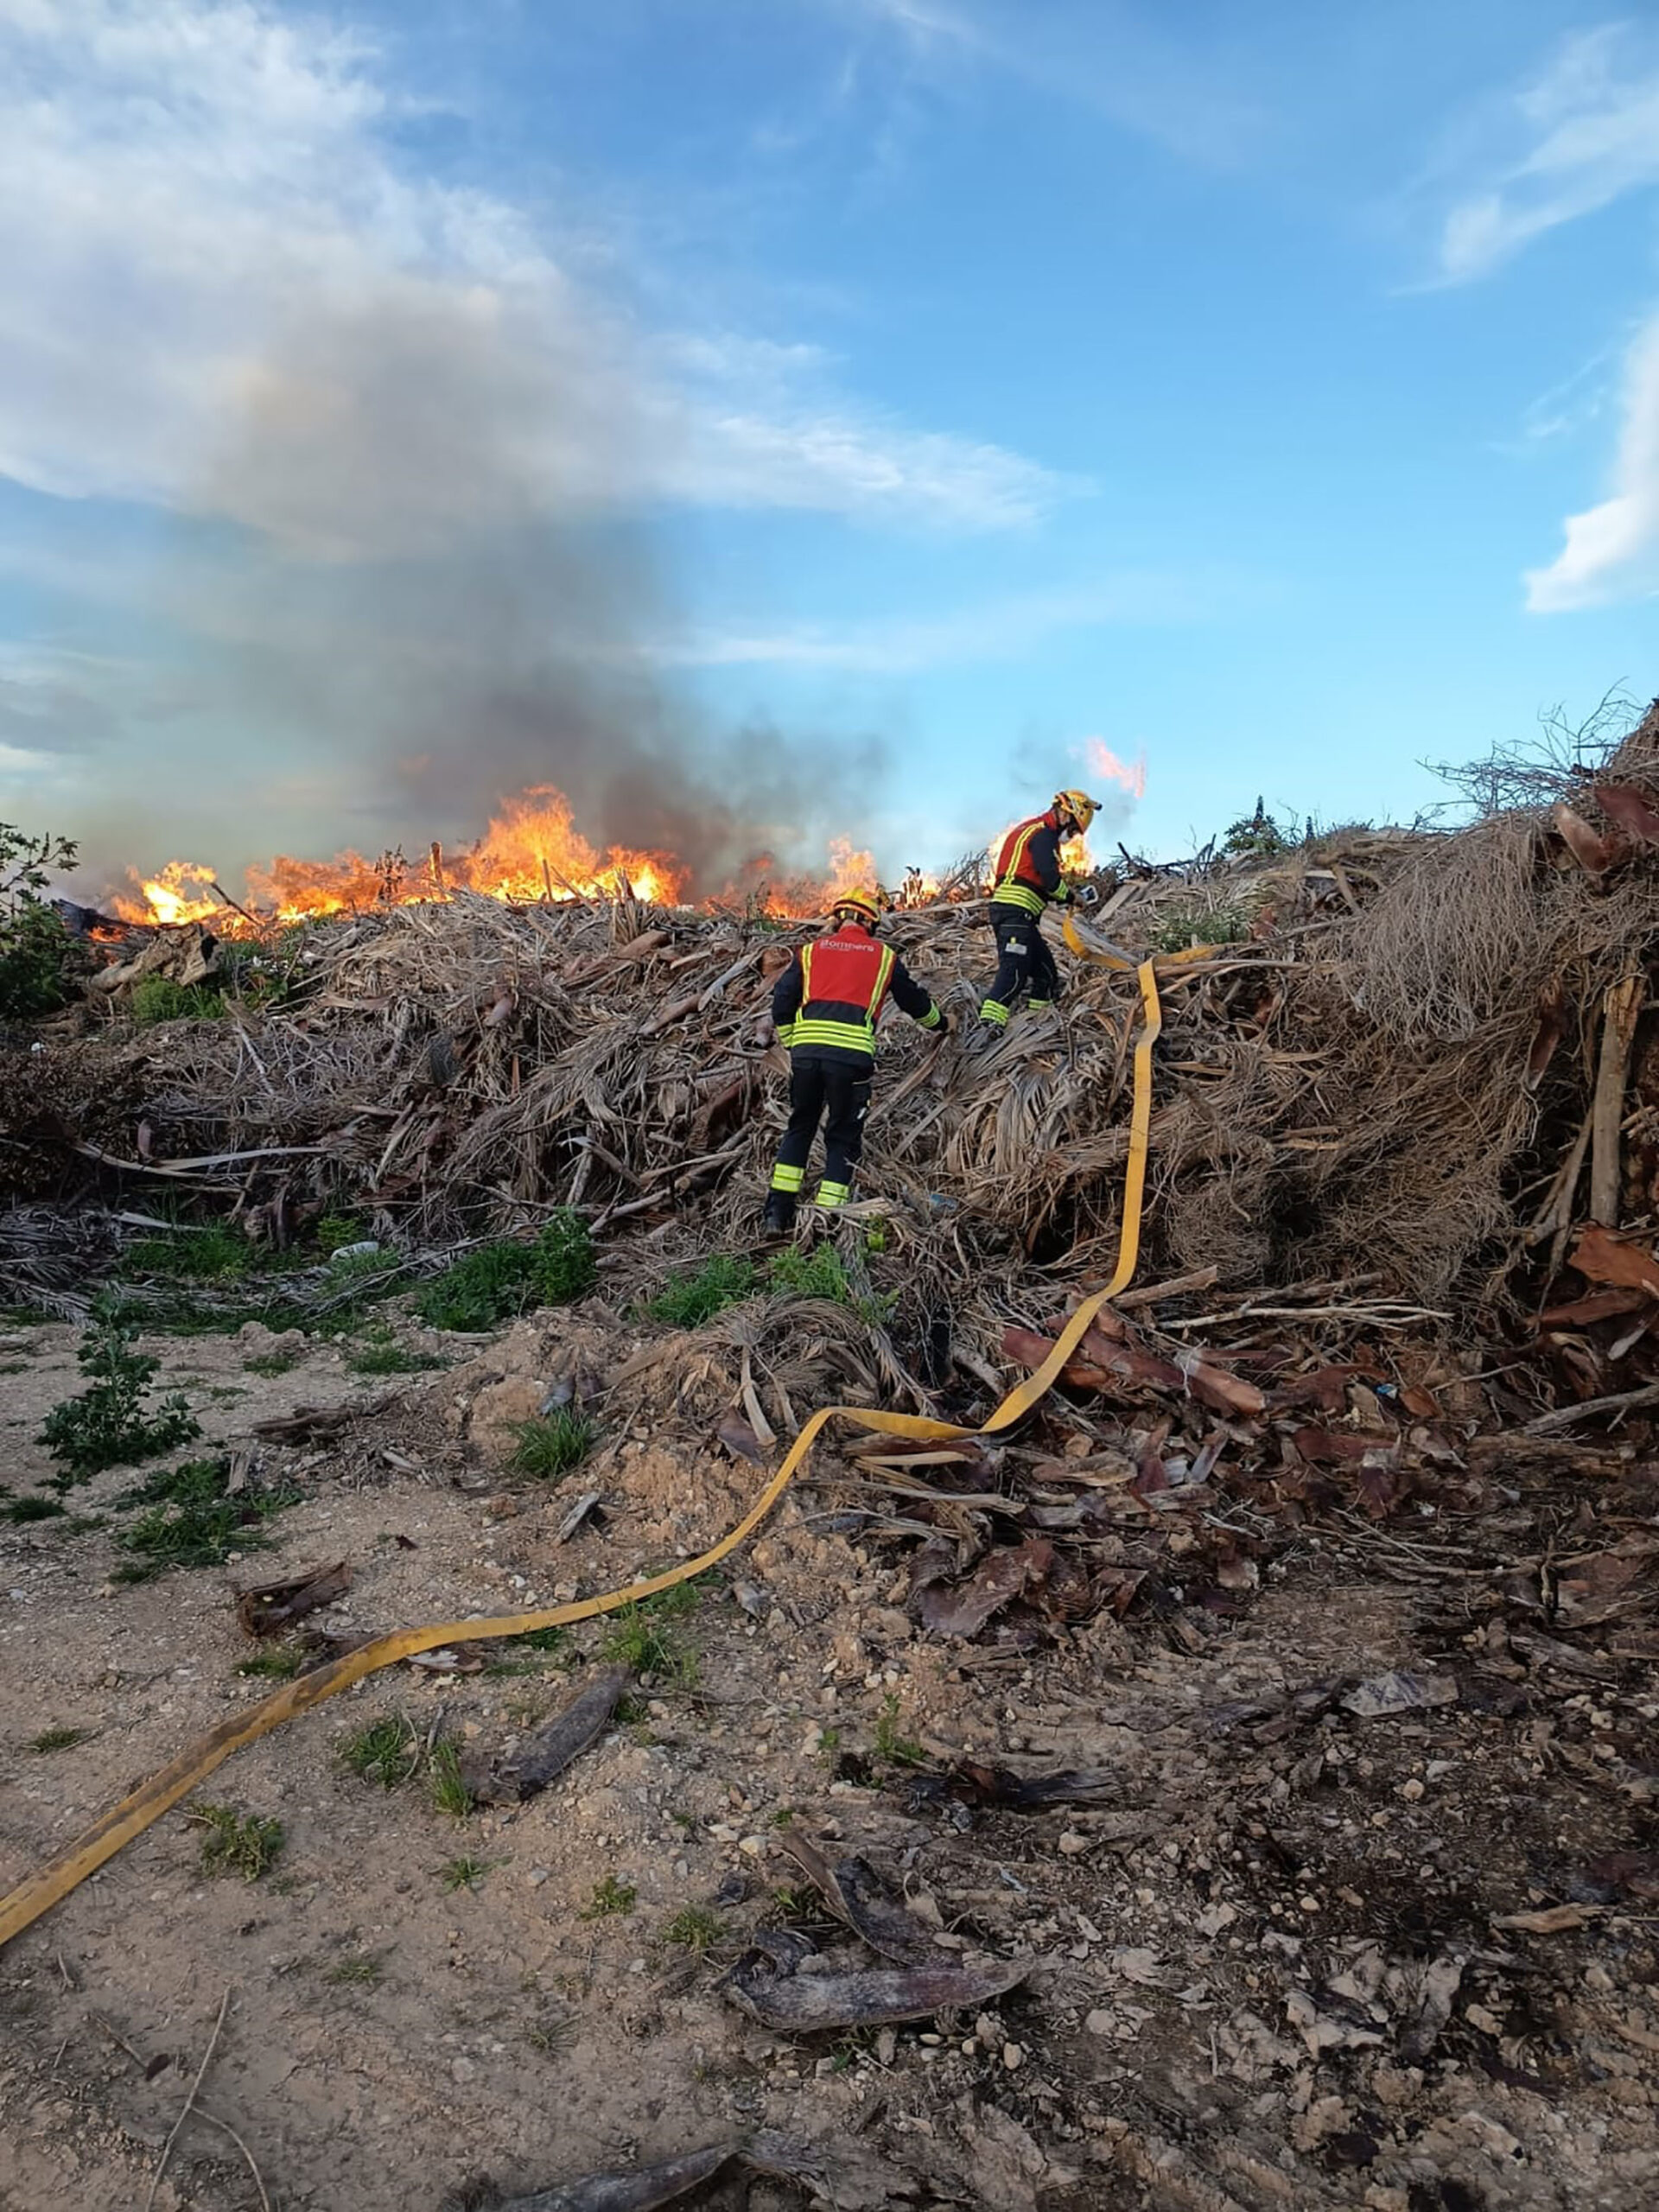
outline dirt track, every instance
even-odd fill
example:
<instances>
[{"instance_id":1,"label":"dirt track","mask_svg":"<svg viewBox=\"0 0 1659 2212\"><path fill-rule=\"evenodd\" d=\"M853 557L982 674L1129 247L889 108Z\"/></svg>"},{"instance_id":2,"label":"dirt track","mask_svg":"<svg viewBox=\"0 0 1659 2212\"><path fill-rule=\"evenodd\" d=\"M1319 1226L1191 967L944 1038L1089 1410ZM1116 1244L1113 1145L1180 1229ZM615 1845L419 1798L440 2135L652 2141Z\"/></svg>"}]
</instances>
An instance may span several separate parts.
<instances>
[{"instance_id":1,"label":"dirt track","mask_svg":"<svg viewBox=\"0 0 1659 2212\"><path fill-rule=\"evenodd\" d=\"M1571 1671L1518 1657L1488 1592L1401 1542L1397 1578L1311 1540L1274 1566L1257 1599L1232 1621L1194 1611L1090 1624L1029 1659L922 1640L906 1615L897 1558L816 1530L830 1455L762 1540L688 1622L696 1683L645 1685L642 1707L531 1805L454 1821L416 1783L387 1793L342 1770L339 1741L382 1711L493 1747L564 1703L604 1630L513 1673L379 1677L235 1758L203 1794L283 1821L287 1847L258 1885L202 1877L198 1830L170 1815L12 1947L0 1968L0 2105L14 2155L5 2212L140 2203L228 1988L231 2005L201 2101L246 2139L274 2205L370 2212L428 2206L481 2171L513 2193L766 2126L885 2159L895 2193L844 2200L1020 2208L1368 2206L1387 2212L1645 2207L1659 2188L1653 1866L1609 1885L1608 1853L1652 1853L1652 1820L1629 1760L1655 1713L1647 1672L1615 1659ZM602 1588L717 1532L760 1480L652 1407L556 1493L500 1475L492 1424L531 1401L561 1360L621 1361L638 1340L602 1317L524 1325L445 1373L365 1382L315 1348L289 1374L257 1376L236 1339L156 1340L212 1435L233 1440L267 1414L397 1389L398 1402L335 1446L275 1453L306 1498L274 1522L270 1566L347 1554L355 1586L319 1624L339 1637ZM128 1785L264 1686L233 1671L247 1650L219 1572L111 1586L112 1531L4 1529L3 1883L18 1878ZM792 2044L743 2018L715 1986L745 1935L798 1879L774 1847L784 1815L868 1859L947 1938L1034 1961L1027 1984L983 2017ZM970 1751L1021 1769L1107 1767L1122 1787L1103 1809L961 1817L913 1801L913 1770L875 1751L883 1714L934 1761ZM3 1421L14 1491L45 1471L31 1435L73 1382L72 1332L41 1327L7 1344ZM156 2202L242 2212L257 2198L231 2139L192 2120ZM1455 1682L1455 1702L1369 1720L1342 1709L1340 1688L1396 1667ZM662 1940L686 1904L711 1909L728 1935L702 1960ZM805 2200L780 2182L732 2180L695 2202L778 2208ZM552 1532L578 1489L601 1489L610 1510L561 1548ZM1492 1923L1577 1898L1583 1924L1546 1935ZM637 1892L632 1912L583 1919L605 1877ZM484 1864L475 1888L446 1891L439 1871L461 1855ZM86 1512L131 1486L118 1471L71 1501ZM25 1748L47 1728L86 1729L87 1739L46 1754Z\"/></svg>"}]
</instances>

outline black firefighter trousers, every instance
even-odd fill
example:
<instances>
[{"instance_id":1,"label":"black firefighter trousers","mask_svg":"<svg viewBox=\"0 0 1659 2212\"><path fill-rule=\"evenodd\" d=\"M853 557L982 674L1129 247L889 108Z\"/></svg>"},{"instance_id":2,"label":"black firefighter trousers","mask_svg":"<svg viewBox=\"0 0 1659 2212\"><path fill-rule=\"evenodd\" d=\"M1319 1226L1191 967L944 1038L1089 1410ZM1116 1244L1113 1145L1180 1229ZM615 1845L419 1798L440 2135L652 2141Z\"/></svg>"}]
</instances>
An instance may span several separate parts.
<instances>
[{"instance_id":1,"label":"black firefighter trousers","mask_svg":"<svg viewBox=\"0 0 1659 2212\"><path fill-rule=\"evenodd\" d=\"M1032 1004L1052 1002L1059 995L1059 976L1055 959L1044 937L1039 918L1019 908L993 905L990 912L999 957L995 979L980 1007L981 1020L1000 1028L1006 1025L1014 1006L1022 992L1028 992Z\"/></svg>"},{"instance_id":2,"label":"black firefighter trousers","mask_svg":"<svg viewBox=\"0 0 1659 2212\"><path fill-rule=\"evenodd\" d=\"M873 1066L810 1057L798 1050L791 1055L791 1112L772 1178L772 1190L794 1198L801 1192L814 1139L822 1119L824 1125L825 1168L817 1194L819 1206L831 1207L845 1204L861 1151L864 1123L872 1093Z\"/></svg>"}]
</instances>

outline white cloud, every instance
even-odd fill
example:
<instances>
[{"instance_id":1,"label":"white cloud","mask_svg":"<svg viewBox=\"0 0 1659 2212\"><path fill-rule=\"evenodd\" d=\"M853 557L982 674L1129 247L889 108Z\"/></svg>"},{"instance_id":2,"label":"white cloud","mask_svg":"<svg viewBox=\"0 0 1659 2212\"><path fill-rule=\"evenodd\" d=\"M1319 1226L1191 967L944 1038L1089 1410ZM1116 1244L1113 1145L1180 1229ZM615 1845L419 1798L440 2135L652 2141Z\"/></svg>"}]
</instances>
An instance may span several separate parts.
<instances>
[{"instance_id":1,"label":"white cloud","mask_svg":"<svg viewBox=\"0 0 1659 2212\"><path fill-rule=\"evenodd\" d=\"M889 26L906 41L912 53L938 63L957 59L1001 71L1050 96L1088 107L1115 125L1205 167L1229 168L1244 158L1264 140L1268 120L1261 106L1239 90L1249 54L1248 39L1230 45L1224 25L1211 25L1200 39L1178 39L1166 28L1170 11L1132 4L1130 0L1090 0L1081 10L1054 6L1051 0L833 0Z\"/></svg>"},{"instance_id":2,"label":"white cloud","mask_svg":"<svg viewBox=\"0 0 1659 2212\"><path fill-rule=\"evenodd\" d=\"M1622 429L1613 471L1614 490L1606 500L1567 520L1565 546L1552 563L1527 575L1528 604L1535 612L1556 612L1584 607L1616 596L1659 592L1659 316L1654 317L1633 342L1625 364Z\"/></svg>"},{"instance_id":3,"label":"white cloud","mask_svg":"<svg viewBox=\"0 0 1659 2212\"><path fill-rule=\"evenodd\" d=\"M232 519L302 551L330 556L430 550L461 532L660 499L815 509L864 519L991 530L1028 524L1072 487L1052 472L998 447L888 422L825 390L825 366L806 348L642 331L572 282L515 207L404 172L380 135L397 110L363 42L254 0L0 0L0 473L58 496L115 495Z\"/></svg>"},{"instance_id":4,"label":"white cloud","mask_svg":"<svg viewBox=\"0 0 1659 2212\"><path fill-rule=\"evenodd\" d=\"M1017 594L933 619L855 623L837 629L810 624L779 629L730 629L661 641L653 649L654 658L669 664L711 666L774 665L882 675L1017 658L1049 637L1070 630L1102 628L1118 624L1181 623L1211 611L1218 597L1238 601L1246 588L1226 580L1128 571L1084 588Z\"/></svg>"},{"instance_id":5,"label":"white cloud","mask_svg":"<svg viewBox=\"0 0 1659 2212\"><path fill-rule=\"evenodd\" d=\"M1659 51L1650 33L1627 23L1611 23L1566 38L1543 74L1502 100L1487 121L1509 143L1505 152L1487 162L1489 175L1453 206L1444 219L1438 256L1441 279L1456 284L1484 276L1540 235L1609 205L1631 191L1659 184Z\"/></svg>"}]
</instances>

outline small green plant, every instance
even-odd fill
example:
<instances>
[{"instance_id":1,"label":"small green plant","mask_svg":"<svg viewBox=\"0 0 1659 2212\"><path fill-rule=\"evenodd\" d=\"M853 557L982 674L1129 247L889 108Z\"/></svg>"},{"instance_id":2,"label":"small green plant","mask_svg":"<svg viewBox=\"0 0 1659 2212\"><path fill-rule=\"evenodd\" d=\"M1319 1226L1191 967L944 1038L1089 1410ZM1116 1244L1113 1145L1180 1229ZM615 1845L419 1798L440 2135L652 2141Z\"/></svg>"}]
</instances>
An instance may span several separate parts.
<instances>
[{"instance_id":1,"label":"small green plant","mask_svg":"<svg viewBox=\"0 0 1659 2212\"><path fill-rule=\"evenodd\" d=\"M35 1522L66 1515L67 1510L60 1500L31 1494L7 1501L0 1510L0 1517L18 1524Z\"/></svg>"},{"instance_id":2,"label":"small green plant","mask_svg":"<svg viewBox=\"0 0 1659 2212\"><path fill-rule=\"evenodd\" d=\"M819 1732L818 1753L824 1758L832 1760L838 1756L842 1742L841 1731L836 1726L823 1727Z\"/></svg>"},{"instance_id":3,"label":"small green plant","mask_svg":"<svg viewBox=\"0 0 1659 2212\"><path fill-rule=\"evenodd\" d=\"M552 1626L528 1631L505 1640L511 1649L544 1654L556 1654L563 1651L569 1642L569 1631L563 1627Z\"/></svg>"},{"instance_id":4,"label":"small green plant","mask_svg":"<svg viewBox=\"0 0 1659 2212\"><path fill-rule=\"evenodd\" d=\"M632 1885L619 1882L613 1874L607 1873L594 1888L590 1904L581 1910L580 1918L589 1920L632 1914L637 1900L637 1889Z\"/></svg>"},{"instance_id":5,"label":"small green plant","mask_svg":"<svg viewBox=\"0 0 1659 2212\"><path fill-rule=\"evenodd\" d=\"M675 1624L697 1610L696 1591L689 1584L683 1584L618 1609L601 1654L608 1663L625 1665L640 1674L649 1674L689 1686L696 1677L696 1656L682 1643Z\"/></svg>"},{"instance_id":6,"label":"small green plant","mask_svg":"<svg viewBox=\"0 0 1659 2212\"><path fill-rule=\"evenodd\" d=\"M57 1010L69 997L79 950L57 912L41 898L54 874L70 871L77 865L75 842L49 834L34 835L0 822L0 1019L23 1020Z\"/></svg>"},{"instance_id":7,"label":"small green plant","mask_svg":"<svg viewBox=\"0 0 1659 2212\"><path fill-rule=\"evenodd\" d=\"M294 1648L279 1646L258 1651L238 1663L235 1670L239 1676L283 1681L293 1679L303 1670L305 1661L302 1654Z\"/></svg>"},{"instance_id":8,"label":"small green plant","mask_svg":"<svg viewBox=\"0 0 1659 2212\"><path fill-rule=\"evenodd\" d=\"M720 1940L724 1931L719 1917L713 1910L702 1906L689 1905L684 1907L670 1920L663 1930L663 1941L702 1955Z\"/></svg>"},{"instance_id":9,"label":"small green plant","mask_svg":"<svg viewBox=\"0 0 1659 2212\"><path fill-rule=\"evenodd\" d=\"M390 1790L409 1781L421 1766L423 1753L421 1738L410 1722L402 1714L380 1715L346 1738L340 1749L341 1759L351 1771Z\"/></svg>"},{"instance_id":10,"label":"small green plant","mask_svg":"<svg viewBox=\"0 0 1659 2212\"><path fill-rule=\"evenodd\" d=\"M441 1367L444 1363L432 1355L415 1351L397 1342L388 1328L383 1327L371 1332L367 1340L346 1357L347 1370L359 1375L385 1375L416 1372Z\"/></svg>"},{"instance_id":11,"label":"small green plant","mask_svg":"<svg viewBox=\"0 0 1659 2212\"><path fill-rule=\"evenodd\" d=\"M129 1003L133 1021L141 1027L175 1020L209 1020L222 1018L225 1009L222 995L203 984L182 985L167 977L146 976L133 985Z\"/></svg>"},{"instance_id":12,"label":"small green plant","mask_svg":"<svg viewBox=\"0 0 1659 2212\"><path fill-rule=\"evenodd\" d=\"M1263 798L1258 796L1254 816L1238 819L1230 825L1223 839L1223 849L1230 855L1269 859L1277 858L1294 849L1298 842L1294 818L1282 826L1265 809Z\"/></svg>"},{"instance_id":13,"label":"small green plant","mask_svg":"<svg viewBox=\"0 0 1659 2212\"><path fill-rule=\"evenodd\" d=\"M77 1355L81 1371L92 1379L88 1390L56 1406L48 1416L39 1435L62 1471L54 1479L59 1489L83 1481L108 1466L155 1457L196 1437L200 1430L181 1394L169 1394L151 1411L145 1403L160 1362L135 1350L135 1331L119 1321L106 1319L85 1331Z\"/></svg>"},{"instance_id":14,"label":"small green plant","mask_svg":"<svg viewBox=\"0 0 1659 2212\"><path fill-rule=\"evenodd\" d=\"M429 1780L433 1803L436 1810L454 1818L465 1818L474 1808L474 1797L461 1773L459 1750L454 1742L442 1738L433 1746L429 1763Z\"/></svg>"},{"instance_id":15,"label":"small green plant","mask_svg":"<svg viewBox=\"0 0 1659 2212\"><path fill-rule=\"evenodd\" d=\"M30 1752L43 1755L70 1748L89 1738L91 1732L84 1729L63 1726L55 1726L45 1730L29 1741L27 1747Z\"/></svg>"},{"instance_id":16,"label":"small green plant","mask_svg":"<svg viewBox=\"0 0 1659 2212\"><path fill-rule=\"evenodd\" d=\"M330 1211L323 1214L317 1222L315 1233L316 1243L325 1256L330 1256L341 1247L365 1241L368 1235L367 1228L359 1217Z\"/></svg>"},{"instance_id":17,"label":"small green plant","mask_svg":"<svg viewBox=\"0 0 1659 2212\"><path fill-rule=\"evenodd\" d=\"M525 2031L524 2039L531 2047L547 2057L568 2055L580 2042L580 2024L574 2016L559 2012L549 2007L541 2010Z\"/></svg>"},{"instance_id":18,"label":"small green plant","mask_svg":"<svg viewBox=\"0 0 1659 2212\"><path fill-rule=\"evenodd\" d=\"M1198 945L1222 945L1246 941L1250 932L1250 918L1242 906L1230 903L1212 903L1198 899L1176 902L1161 912L1151 933L1153 950L1168 955Z\"/></svg>"},{"instance_id":19,"label":"small green plant","mask_svg":"<svg viewBox=\"0 0 1659 2212\"><path fill-rule=\"evenodd\" d=\"M175 1469L156 1474L136 1493L133 1501L149 1508L118 1540L121 1548L137 1557L117 1571L115 1580L133 1583L173 1569L208 1567L223 1564L232 1553L261 1548L266 1541L263 1523L300 1499L297 1490L245 1488L232 1494L228 1458L185 1461Z\"/></svg>"},{"instance_id":20,"label":"small green plant","mask_svg":"<svg viewBox=\"0 0 1659 2212\"><path fill-rule=\"evenodd\" d=\"M475 1891L489 1869L489 1862L471 1856L461 1856L448 1861L440 1870L440 1877L446 1891Z\"/></svg>"},{"instance_id":21,"label":"small green plant","mask_svg":"<svg viewBox=\"0 0 1659 2212\"><path fill-rule=\"evenodd\" d=\"M259 1878L271 1866L284 1844L284 1829L279 1820L251 1815L241 1815L230 1806L202 1804L189 1808L188 1818L205 1829L200 1856L203 1871L214 1874L235 1874L249 1884Z\"/></svg>"},{"instance_id":22,"label":"small green plant","mask_svg":"<svg viewBox=\"0 0 1659 2212\"><path fill-rule=\"evenodd\" d=\"M709 1257L694 1269L672 1274L662 1291L644 1309L652 1318L683 1330L699 1326L723 1309L753 1296L757 1287L753 1263L745 1256L719 1254Z\"/></svg>"},{"instance_id":23,"label":"small green plant","mask_svg":"<svg viewBox=\"0 0 1659 2212\"><path fill-rule=\"evenodd\" d=\"M332 1986L372 1987L378 1986L385 1980L384 1952L359 1951L344 1956L325 1970L322 1979Z\"/></svg>"},{"instance_id":24,"label":"small green plant","mask_svg":"<svg viewBox=\"0 0 1659 2212\"><path fill-rule=\"evenodd\" d=\"M226 1223L217 1222L198 1230L179 1228L135 1240L124 1249L123 1273L174 1281L213 1281L242 1276L257 1267L262 1255L247 1237Z\"/></svg>"},{"instance_id":25,"label":"small green plant","mask_svg":"<svg viewBox=\"0 0 1659 2212\"><path fill-rule=\"evenodd\" d=\"M578 1465L590 1453L598 1433L595 1423L585 1414L565 1406L546 1415L534 1417L514 1425L515 1443L511 1463L516 1471L541 1478L556 1478Z\"/></svg>"},{"instance_id":26,"label":"small green plant","mask_svg":"<svg viewBox=\"0 0 1659 2212\"><path fill-rule=\"evenodd\" d=\"M925 1764L926 1755L920 1744L899 1733L899 1704L896 1693L889 1693L884 1699L874 1731L874 1749L876 1756L892 1764L911 1765Z\"/></svg>"},{"instance_id":27,"label":"small green plant","mask_svg":"<svg viewBox=\"0 0 1659 2212\"><path fill-rule=\"evenodd\" d=\"M553 1214L534 1240L525 1243L504 1241L481 1245L467 1253L419 1292L414 1302L416 1313L430 1325L444 1330L480 1332L537 1306L572 1302L585 1294L598 1278L592 1238L584 1219L571 1211Z\"/></svg>"},{"instance_id":28,"label":"small green plant","mask_svg":"<svg viewBox=\"0 0 1659 2212\"><path fill-rule=\"evenodd\" d=\"M772 1258L767 1270L773 1290L790 1297L825 1300L851 1306L854 1295L840 1254L832 1243L821 1243L809 1251L798 1245L788 1246Z\"/></svg>"},{"instance_id":29,"label":"small green plant","mask_svg":"<svg viewBox=\"0 0 1659 2212\"><path fill-rule=\"evenodd\" d=\"M296 1355L279 1352L251 1357L244 1362L245 1370L266 1378L273 1378L289 1372L299 1363Z\"/></svg>"}]
</instances>

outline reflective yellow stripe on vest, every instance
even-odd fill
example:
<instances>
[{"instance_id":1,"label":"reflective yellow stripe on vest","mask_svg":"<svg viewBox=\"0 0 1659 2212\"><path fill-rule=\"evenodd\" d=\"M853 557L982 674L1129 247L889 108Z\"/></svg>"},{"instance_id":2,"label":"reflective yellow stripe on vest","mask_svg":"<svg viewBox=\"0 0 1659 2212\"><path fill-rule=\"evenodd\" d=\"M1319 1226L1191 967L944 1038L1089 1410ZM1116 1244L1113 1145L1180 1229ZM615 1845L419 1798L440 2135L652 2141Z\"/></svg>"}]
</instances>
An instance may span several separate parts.
<instances>
[{"instance_id":1,"label":"reflective yellow stripe on vest","mask_svg":"<svg viewBox=\"0 0 1659 2212\"><path fill-rule=\"evenodd\" d=\"M868 1012L862 1021L853 1022L809 1016L804 1012L777 1033L788 1048L807 1046L830 1046L874 1056L875 1049L874 1018ZM896 957L891 948L883 947L872 1003L877 1009L882 1004ZM804 947L801 954L803 978L802 1003L804 1009L811 998L810 958L811 946Z\"/></svg>"}]
</instances>

